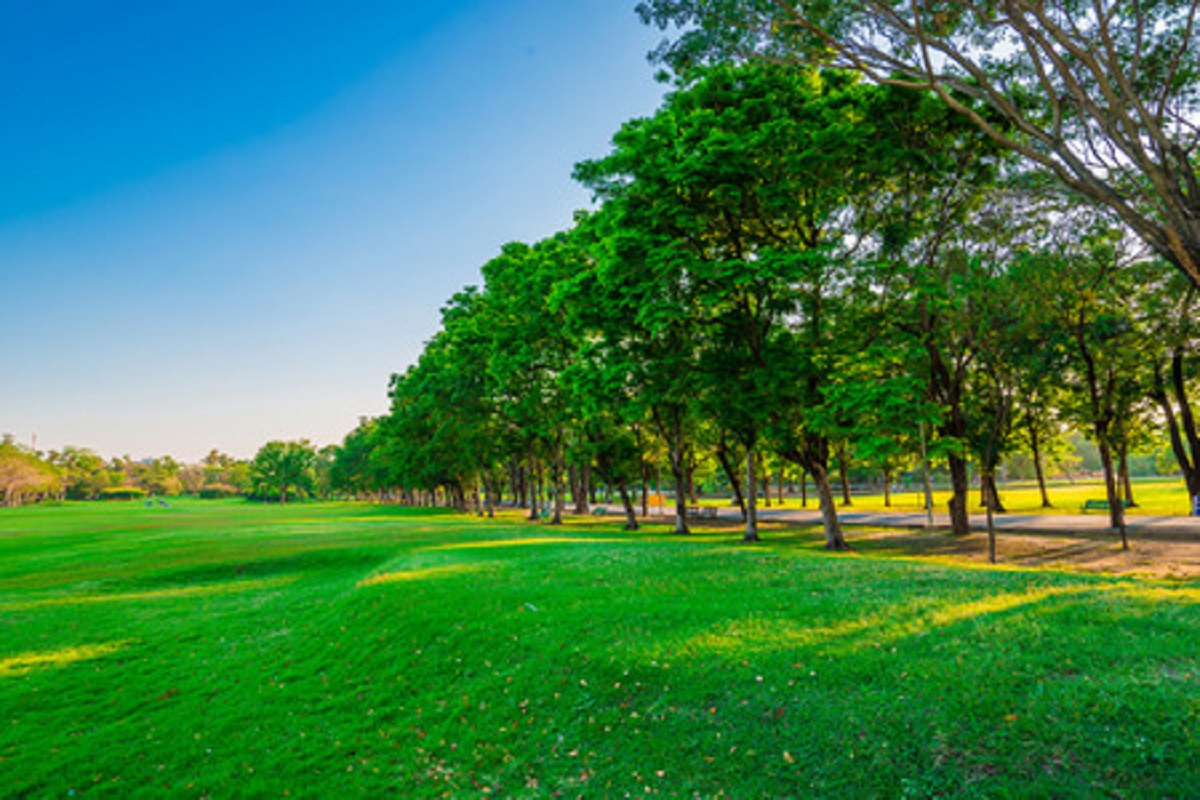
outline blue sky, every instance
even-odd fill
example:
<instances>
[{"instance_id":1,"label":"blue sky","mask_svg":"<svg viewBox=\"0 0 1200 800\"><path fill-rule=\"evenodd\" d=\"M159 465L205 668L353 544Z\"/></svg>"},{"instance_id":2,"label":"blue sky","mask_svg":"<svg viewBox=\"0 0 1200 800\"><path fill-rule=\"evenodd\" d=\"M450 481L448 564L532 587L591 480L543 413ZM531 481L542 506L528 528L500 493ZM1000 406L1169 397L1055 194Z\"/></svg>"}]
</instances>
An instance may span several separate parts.
<instances>
[{"instance_id":1,"label":"blue sky","mask_svg":"<svg viewBox=\"0 0 1200 800\"><path fill-rule=\"evenodd\" d=\"M44 449L86 445L105 455L169 455L194 461L213 448L248 457L269 438L308 438L320 444L338 442L360 416L384 413L388 378L412 362L437 325L439 307L454 291L479 280L479 269L508 240L537 240L565 227L589 196L569 178L574 162L603 154L622 121L653 112L663 92L644 56L660 35L639 25L631 0L283 0L172 2L157 0L13 0L0 13L0 92L5 122L0 131L0 431Z\"/></svg>"}]
</instances>

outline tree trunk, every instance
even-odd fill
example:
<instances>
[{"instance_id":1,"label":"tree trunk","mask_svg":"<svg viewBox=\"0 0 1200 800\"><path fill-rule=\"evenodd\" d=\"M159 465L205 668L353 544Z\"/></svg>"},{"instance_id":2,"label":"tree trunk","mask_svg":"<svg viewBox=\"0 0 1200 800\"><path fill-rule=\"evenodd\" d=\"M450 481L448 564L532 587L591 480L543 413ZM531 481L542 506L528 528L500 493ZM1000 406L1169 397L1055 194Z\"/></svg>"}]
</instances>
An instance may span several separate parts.
<instances>
[{"instance_id":1,"label":"tree trunk","mask_svg":"<svg viewBox=\"0 0 1200 800\"><path fill-rule=\"evenodd\" d=\"M629 531L638 531L640 526L637 520L635 508L629 490L623 481L618 483L618 488L626 518L624 530Z\"/></svg>"},{"instance_id":2,"label":"tree trunk","mask_svg":"<svg viewBox=\"0 0 1200 800\"><path fill-rule=\"evenodd\" d=\"M1097 430L1097 437L1099 453L1101 459L1105 477L1106 496L1109 504L1110 518L1110 523L1113 529L1119 533L1123 550L1129 549L1126 531L1124 509L1117 482L1110 448L1101 430Z\"/></svg>"},{"instance_id":3,"label":"tree trunk","mask_svg":"<svg viewBox=\"0 0 1200 800\"><path fill-rule=\"evenodd\" d=\"M746 543L758 542L759 538L757 514L757 476L756 472L757 460L754 450L751 446L747 451L745 460L747 497L745 534L742 541Z\"/></svg>"},{"instance_id":4,"label":"tree trunk","mask_svg":"<svg viewBox=\"0 0 1200 800\"><path fill-rule=\"evenodd\" d=\"M807 508L808 493L807 491L808 475L807 470L801 468L800 479L801 500L802 508Z\"/></svg>"},{"instance_id":5,"label":"tree trunk","mask_svg":"<svg viewBox=\"0 0 1200 800\"><path fill-rule=\"evenodd\" d=\"M641 479L641 492L642 518L649 518L648 483L648 471L644 457L640 459Z\"/></svg>"},{"instance_id":6,"label":"tree trunk","mask_svg":"<svg viewBox=\"0 0 1200 800\"><path fill-rule=\"evenodd\" d=\"M539 512L541 504L541 469L530 459L529 464L526 471L529 495L529 506L530 512L528 518L531 521L537 521L539 517Z\"/></svg>"},{"instance_id":7,"label":"tree trunk","mask_svg":"<svg viewBox=\"0 0 1200 800\"><path fill-rule=\"evenodd\" d=\"M891 476L890 469L885 466L883 472L883 484L884 502L885 508L891 508Z\"/></svg>"},{"instance_id":8,"label":"tree trunk","mask_svg":"<svg viewBox=\"0 0 1200 800\"><path fill-rule=\"evenodd\" d=\"M991 496L987 504L986 509L988 540L989 563L996 564L996 534L994 522L994 510L993 503L996 497L994 476L994 472L989 469L985 474L985 481L991 488Z\"/></svg>"},{"instance_id":9,"label":"tree trunk","mask_svg":"<svg viewBox=\"0 0 1200 800\"><path fill-rule=\"evenodd\" d=\"M848 459L843 448L839 448L837 455L837 459L843 498L843 505L847 507L852 506L852 499L850 486L848 476Z\"/></svg>"},{"instance_id":10,"label":"tree trunk","mask_svg":"<svg viewBox=\"0 0 1200 800\"><path fill-rule=\"evenodd\" d=\"M757 476L762 476L756 478L757 482L761 484L764 504L765 508L771 508L771 494L770 490L771 476L767 471L765 465L765 459L760 452L758 456L757 472Z\"/></svg>"},{"instance_id":11,"label":"tree trunk","mask_svg":"<svg viewBox=\"0 0 1200 800\"><path fill-rule=\"evenodd\" d=\"M690 530L687 521L687 470L682 453L675 448L671 448L670 458L675 498L675 533L682 535L690 534Z\"/></svg>"},{"instance_id":12,"label":"tree trunk","mask_svg":"<svg viewBox=\"0 0 1200 800\"><path fill-rule=\"evenodd\" d=\"M484 471L482 476L484 496L484 502L487 518L495 518L495 507L497 500L494 489L494 484L488 472Z\"/></svg>"},{"instance_id":13,"label":"tree trunk","mask_svg":"<svg viewBox=\"0 0 1200 800\"><path fill-rule=\"evenodd\" d=\"M967 536L970 532L968 508L969 482L967 461L959 455L951 453L948 457L952 493L948 503L952 534L956 536Z\"/></svg>"},{"instance_id":14,"label":"tree trunk","mask_svg":"<svg viewBox=\"0 0 1200 800\"><path fill-rule=\"evenodd\" d=\"M562 515L565 504L565 494L563 482L564 472L564 465L559 457L555 457L551 470L553 501L554 505L551 522L552 525L563 525Z\"/></svg>"},{"instance_id":15,"label":"tree trunk","mask_svg":"<svg viewBox=\"0 0 1200 800\"><path fill-rule=\"evenodd\" d=\"M592 469L590 464L584 464L577 468L579 487L579 493L576 499L575 510L576 514L583 516L589 514L589 499Z\"/></svg>"},{"instance_id":16,"label":"tree trunk","mask_svg":"<svg viewBox=\"0 0 1200 800\"><path fill-rule=\"evenodd\" d=\"M1126 507L1136 507L1131 480L1128 461L1128 447L1123 444L1119 447L1119 475L1122 488L1123 488L1124 500Z\"/></svg>"},{"instance_id":17,"label":"tree trunk","mask_svg":"<svg viewBox=\"0 0 1200 800\"><path fill-rule=\"evenodd\" d=\"M825 549L836 551L845 551L849 549L843 534L838 516L832 488L829 481L828 470L822 465L813 464L809 467L818 491L820 508L824 524L826 539Z\"/></svg>"},{"instance_id":18,"label":"tree trunk","mask_svg":"<svg viewBox=\"0 0 1200 800\"><path fill-rule=\"evenodd\" d=\"M984 502L985 507L994 513L1007 513L1007 512L1001 500L995 478L994 468L988 468L981 477L981 484L984 488L984 493L985 497Z\"/></svg>"},{"instance_id":19,"label":"tree trunk","mask_svg":"<svg viewBox=\"0 0 1200 800\"><path fill-rule=\"evenodd\" d=\"M785 478L785 470L781 468L777 475L777 501L778 505L783 506L784 504Z\"/></svg>"},{"instance_id":20,"label":"tree trunk","mask_svg":"<svg viewBox=\"0 0 1200 800\"><path fill-rule=\"evenodd\" d=\"M715 450L718 462L730 482L736 503L740 510L742 522L747 522L747 508L737 470L732 465L729 459L729 453L726 443L722 440L718 444Z\"/></svg>"},{"instance_id":21,"label":"tree trunk","mask_svg":"<svg viewBox=\"0 0 1200 800\"><path fill-rule=\"evenodd\" d=\"M1030 441L1032 458L1041 499L1041 508L1052 508L1048 493L1042 460L1040 436L1035 424L1030 423Z\"/></svg>"}]
</instances>

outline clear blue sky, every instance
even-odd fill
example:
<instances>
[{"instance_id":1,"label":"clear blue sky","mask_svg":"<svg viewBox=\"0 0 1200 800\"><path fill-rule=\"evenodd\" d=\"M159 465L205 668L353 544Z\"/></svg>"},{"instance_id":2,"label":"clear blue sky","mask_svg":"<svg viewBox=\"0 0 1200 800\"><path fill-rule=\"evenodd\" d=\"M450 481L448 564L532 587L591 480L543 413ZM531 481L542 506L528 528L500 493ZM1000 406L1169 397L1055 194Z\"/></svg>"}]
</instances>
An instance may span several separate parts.
<instances>
[{"instance_id":1,"label":"clear blue sky","mask_svg":"<svg viewBox=\"0 0 1200 800\"><path fill-rule=\"evenodd\" d=\"M308 438L319 444L337 442L363 416L384 413L388 378L411 363L437 327L439 306L455 291L479 280L479 267L510 240L535 241L565 227L590 198L569 179L574 162L603 154L622 121L653 112L663 92L644 56L660 35L639 25L630 0L200 0L188 4L158 0L11 0L0 15L0 431L44 449L86 445L105 455L168 455L194 461L212 448L247 457L269 438Z\"/></svg>"}]
</instances>

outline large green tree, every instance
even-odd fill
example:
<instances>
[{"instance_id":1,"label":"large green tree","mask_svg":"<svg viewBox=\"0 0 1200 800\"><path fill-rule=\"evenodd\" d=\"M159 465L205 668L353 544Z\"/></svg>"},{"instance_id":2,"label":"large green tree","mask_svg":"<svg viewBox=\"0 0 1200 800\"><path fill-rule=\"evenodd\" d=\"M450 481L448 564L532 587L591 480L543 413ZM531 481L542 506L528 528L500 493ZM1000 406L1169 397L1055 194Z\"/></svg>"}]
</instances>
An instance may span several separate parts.
<instances>
[{"instance_id":1,"label":"large green tree","mask_svg":"<svg viewBox=\"0 0 1200 800\"><path fill-rule=\"evenodd\" d=\"M860 70L876 81L935 92L997 142L1043 168L1076 193L1113 213L1194 283L1200 285L1200 189L1194 158L1200 135L1195 119L1200 107L1200 49L1197 45L1197 4L1191 0L965 0L646 0L637 7L643 19L661 26L678 25L681 33L660 49L660 56L680 66L711 58L763 56L770 60L831 63ZM994 118L980 112L980 106L991 108Z\"/></svg>"},{"instance_id":2,"label":"large green tree","mask_svg":"<svg viewBox=\"0 0 1200 800\"><path fill-rule=\"evenodd\" d=\"M292 499L308 496L314 489L315 474L314 469L317 459L316 449L306 440L294 441L274 440L262 445L250 465L253 494L262 499L277 499L282 504Z\"/></svg>"}]
</instances>

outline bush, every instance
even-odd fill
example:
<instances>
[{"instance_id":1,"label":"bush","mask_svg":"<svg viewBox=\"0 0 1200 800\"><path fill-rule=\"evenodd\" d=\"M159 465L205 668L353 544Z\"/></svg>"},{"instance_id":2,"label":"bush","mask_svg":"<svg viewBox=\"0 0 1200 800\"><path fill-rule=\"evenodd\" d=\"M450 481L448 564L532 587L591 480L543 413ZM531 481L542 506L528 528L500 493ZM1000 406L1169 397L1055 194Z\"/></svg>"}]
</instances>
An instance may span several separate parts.
<instances>
[{"instance_id":1,"label":"bush","mask_svg":"<svg viewBox=\"0 0 1200 800\"><path fill-rule=\"evenodd\" d=\"M144 498L147 492L142 488L129 486L107 487L99 492L99 499L104 500L132 500Z\"/></svg>"},{"instance_id":2,"label":"bush","mask_svg":"<svg viewBox=\"0 0 1200 800\"><path fill-rule=\"evenodd\" d=\"M198 496L203 499L218 499L238 496L240 492L237 488L226 484L221 484L217 483L208 485L201 488L198 493Z\"/></svg>"}]
</instances>

